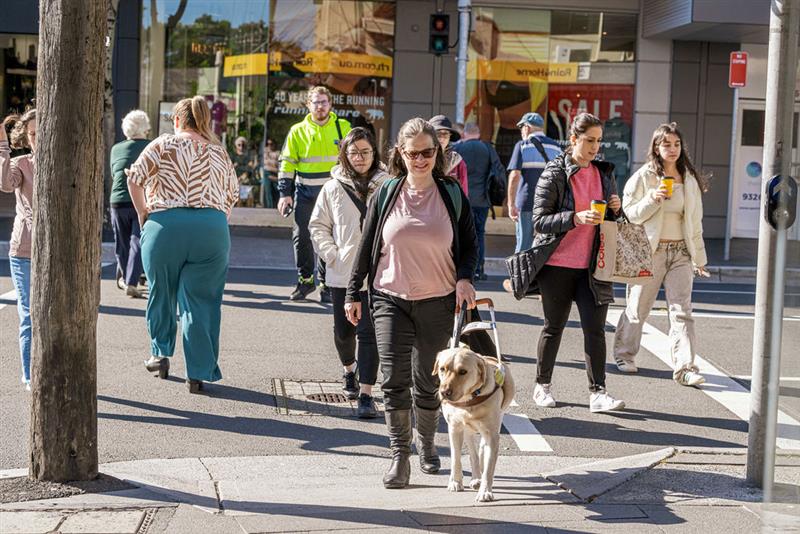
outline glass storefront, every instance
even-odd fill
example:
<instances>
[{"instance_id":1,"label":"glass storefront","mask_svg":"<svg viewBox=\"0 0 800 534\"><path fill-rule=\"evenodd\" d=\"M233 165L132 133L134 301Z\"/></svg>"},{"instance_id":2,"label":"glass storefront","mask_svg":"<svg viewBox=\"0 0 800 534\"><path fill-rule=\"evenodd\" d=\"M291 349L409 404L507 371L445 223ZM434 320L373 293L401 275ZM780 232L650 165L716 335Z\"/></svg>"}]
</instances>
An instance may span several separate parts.
<instances>
[{"instance_id":1,"label":"glass storefront","mask_svg":"<svg viewBox=\"0 0 800 534\"><path fill-rule=\"evenodd\" d=\"M306 116L305 95L309 87L322 83L332 91L335 112L355 126L364 126L373 130L381 143L387 143L389 135L395 4L387 1L321 0L144 0L142 13L140 99L141 105L149 114L158 134L170 131L169 114L177 101L188 96L204 95L211 107L214 130L227 145L239 168L242 184L258 188L263 176L274 167L274 151L280 148L291 125ZM274 195L258 195L245 205L259 204L274 206ZM247 141L246 153L236 152L235 140L243 136Z\"/></svg>"},{"instance_id":2,"label":"glass storefront","mask_svg":"<svg viewBox=\"0 0 800 534\"><path fill-rule=\"evenodd\" d=\"M28 108L34 105L36 82L38 46L38 35L10 34L0 34L0 118L12 112L22 113Z\"/></svg>"},{"instance_id":3,"label":"glass storefront","mask_svg":"<svg viewBox=\"0 0 800 534\"><path fill-rule=\"evenodd\" d=\"M565 143L570 120L580 111L589 111L604 121L604 158L617 164L618 176L627 177L629 173L635 73L634 58L636 39L637 15L545 10L475 7L474 24L470 40L465 120L478 122L485 140L493 141L502 160L507 162L520 133L515 124L525 112L536 111L545 118L547 135Z\"/></svg>"}]
</instances>

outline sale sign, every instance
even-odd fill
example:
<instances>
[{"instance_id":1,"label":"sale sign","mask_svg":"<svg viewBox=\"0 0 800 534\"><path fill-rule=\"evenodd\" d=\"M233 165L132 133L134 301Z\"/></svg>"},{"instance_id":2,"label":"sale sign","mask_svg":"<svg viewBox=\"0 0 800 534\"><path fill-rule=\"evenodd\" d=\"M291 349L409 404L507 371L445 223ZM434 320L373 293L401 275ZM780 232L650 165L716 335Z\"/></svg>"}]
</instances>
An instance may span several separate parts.
<instances>
[{"instance_id":1,"label":"sale sign","mask_svg":"<svg viewBox=\"0 0 800 534\"><path fill-rule=\"evenodd\" d=\"M617 118L628 124L632 124L633 110L634 86L625 84L550 84L548 94L548 108L549 120L558 122L565 132L572 120L578 113L589 112L604 121Z\"/></svg>"},{"instance_id":2,"label":"sale sign","mask_svg":"<svg viewBox=\"0 0 800 534\"><path fill-rule=\"evenodd\" d=\"M747 52L737 51L739 52L731 52L729 64L729 78L728 85L732 88L740 88L746 86L747 74L747 68L748 56Z\"/></svg>"}]
</instances>

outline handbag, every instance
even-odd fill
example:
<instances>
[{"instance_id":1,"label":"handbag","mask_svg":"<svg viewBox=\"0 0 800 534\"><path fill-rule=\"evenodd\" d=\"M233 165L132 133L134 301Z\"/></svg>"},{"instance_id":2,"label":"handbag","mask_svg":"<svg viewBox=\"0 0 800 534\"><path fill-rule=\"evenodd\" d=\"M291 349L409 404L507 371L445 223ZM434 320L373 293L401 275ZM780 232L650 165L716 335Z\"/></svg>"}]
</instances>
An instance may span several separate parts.
<instances>
[{"instance_id":1,"label":"handbag","mask_svg":"<svg viewBox=\"0 0 800 534\"><path fill-rule=\"evenodd\" d=\"M616 221L603 221L599 227L600 243L596 260L596 266L593 274L594 278L600 281L633 284L642 284L653 278L653 267L652 250L643 225L631 223L624 215Z\"/></svg>"},{"instance_id":2,"label":"handbag","mask_svg":"<svg viewBox=\"0 0 800 534\"><path fill-rule=\"evenodd\" d=\"M506 258L505 262L509 273L509 278L512 289L512 293L516 300L520 300L525 297L534 281L537 271L535 267L535 250L532 248L514 254Z\"/></svg>"}]
</instances>

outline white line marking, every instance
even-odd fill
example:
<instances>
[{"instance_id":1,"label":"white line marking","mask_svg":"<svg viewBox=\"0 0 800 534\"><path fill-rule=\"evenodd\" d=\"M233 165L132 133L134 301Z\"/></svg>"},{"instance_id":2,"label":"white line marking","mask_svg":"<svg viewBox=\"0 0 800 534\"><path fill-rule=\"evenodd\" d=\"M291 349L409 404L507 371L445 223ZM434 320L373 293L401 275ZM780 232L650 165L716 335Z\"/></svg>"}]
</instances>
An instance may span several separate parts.
<instances>
[{"instance_id":1,"label":"white line marking","mask_svg":"<svg viewBox=\"0 0 800 534\"><path fill-rule=\"evenodd\" d=\"M0 296L0 300L5 300L16 301L16 294L15 290L11 290L11 291L5 293L1 295ZM8 305L7 303L0 303L0 309L2 309Z\"/></svg>"},{"instance_id":2,"label":"white line marking","mask_svg":"<svg viewBox=\"0 0 800 534\"><path fill-rule=\"evenodd\" d=\"M780 377L780 381L783 382L800 382L800 377ZM741 375L734 377L740 380L743 380L748 381L752 380L752 376L750 375Z\"/></svg>"},{"instance_id":3,"label":"white line marking","mask_svg":"<svg viewBox=\"0 0 800 534\"><path fill-rule=\"evenodd\" d=\"M753 320L755 316L751 314L733 313L728 314L722 313L692 312L693 317L728 319L746 319ZM668 312L663 310L654 310L648 315L653 316L668 316ZM794 316L785 316L782 320L793 322L800 321L800 317Z\"/></svg>"},{"instance_id":4,"label":"white line marking","mask_svg":"<svg viewBox=\"0 0 800 534\"><path fill-rule=\"evenodd\" d=\"M521 451L530 452L552 452L552 449L545 439L526 415L506 413L503 417L503 424Z\"/></svg>"},{"instance_id":5,"label":"white line marking","mask_svg":"<svg viewBox=\"0 0 800 534\"><path fill-rule=\"evenodd\" d=\"M736 295L754 295L757 293L754 291L744 291L722 290L693 289L691 293L725 294ZM787 292L784 296L800 296L800 293L792 292ZM624 292L625 288L624 286L615 286L615 291Z\"/></svg>"},{"instance_id":6,"label":"white line marking","mask_svg":"<svg viewBox=\"0 0 800 534\"><path fill-rule=\"evenodd\" d=\"M699 367L699 371L706 379L706 383L700 386L701 390L744 421L749 421L750 413L750 391L700 356L696 354L695 363ZM671 344L668 336L650 324L645 323L641 345L672 369L669 353ZM778 436L776 442L778 447L782 449L800 449L800 422L789 416L782 411L778 411ZM613 326L617 325L622 310L614 309L608 312L607 322Z\"/></svg>"}]
</instances>

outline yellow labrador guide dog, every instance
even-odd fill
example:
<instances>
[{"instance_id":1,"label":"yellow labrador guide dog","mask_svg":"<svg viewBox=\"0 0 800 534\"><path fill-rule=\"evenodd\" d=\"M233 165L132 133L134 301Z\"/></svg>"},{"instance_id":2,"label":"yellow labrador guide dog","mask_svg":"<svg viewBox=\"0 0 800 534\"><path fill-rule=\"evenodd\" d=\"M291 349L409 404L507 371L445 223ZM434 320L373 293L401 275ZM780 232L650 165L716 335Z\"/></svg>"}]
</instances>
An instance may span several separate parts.
<instances>
[{"instance_id":1,"label":"yellow labrador guide dog","mask_svg":"<svg viewBox=\"0 0 800 534\"><path fill-rule=\"evenodd\" d=\"M461 317L457 316L450 347L438 353L433 374L438 375L440 382L439 393L442 403L442 412L448 424L452 466L447 490L455 492L463 491L463 480L461 451L463 442L466 440L472 476L468 487L478 490L476 500L480 502L493 501L493 480L499 449L499 439L502 423L503 414L513 399L515 389L510 370L502 361L493 305L491 299L480 299L477 304L488 304L492 322L470 322L461 333ZM492 330L497 351L497 358L478 354L467 347L457 345L461 334L477 330Z\"/></svg>"}]
</instances>

